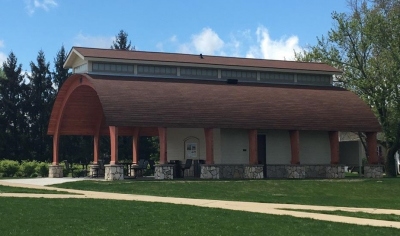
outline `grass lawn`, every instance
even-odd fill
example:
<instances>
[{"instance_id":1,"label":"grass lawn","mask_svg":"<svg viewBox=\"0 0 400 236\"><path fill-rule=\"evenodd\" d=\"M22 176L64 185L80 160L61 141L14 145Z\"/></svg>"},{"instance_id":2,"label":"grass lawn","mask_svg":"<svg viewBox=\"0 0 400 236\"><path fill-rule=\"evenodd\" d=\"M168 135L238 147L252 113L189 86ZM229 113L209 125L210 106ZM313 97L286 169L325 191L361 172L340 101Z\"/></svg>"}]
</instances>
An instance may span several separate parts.
<instances>
[{"instance_id":1,"label":"grass lawn","mask_svg":"<svg viewBox=\"0 0 400 236\"><path fill-rule=\"evenodd\" d=\"M35 189L25 188L13 187L0 185L0 193L25 193L44 194L74 194L62 191L48 190Z\"/></svg>"},{"instance_id":2,"label":"grass lawn","mask_svg":"<svg viewBox=\"0 0 400 236\"><path fill-rule=\"evenodd\" d=\"M126 235L265 235L387 235L394 235L398 234L398 229L360 226L347 224L326 222L307 219L303 219L286 216L274 216L270 215L218 209L212 209L180 205L126 201L85 199L40 199L18 198L1 198L0 205L0 229L1 235Z\"/></svg>"},{"instance_id":3,"label":"grass lawn","mask_svg":"<svg viewBox=\"0 0 400 236\"><path fill-rule=\"evenodd\" d=\"M167 181L146 181L130 180L109 182L101 181L85 181L73 182L56 185L57 187L108 192L162 196L209 199L230 200L258 202L317 205L384 208L391 209L400 209L400 178L368 179L355 179L329 180L252 180L206 181L202 180L186 181L181 180Z\"/></svg>"},{"instance_id":4,"label":"grass lawn","mask_svg":"<svg viewBox=\"0 0 400 236\"><path fill-rule=\"evenodd\" d=\"M345 216L361 218L372 219L389 221L393 221L400 222L400 215L390 214L373 214L361 212L355 212L339 211L341 210L335 211L327 211L311 210L289 209L281 208L284 210L296 211L305 212L318 213L334 215Z\"/></svg>"}]
</instances>

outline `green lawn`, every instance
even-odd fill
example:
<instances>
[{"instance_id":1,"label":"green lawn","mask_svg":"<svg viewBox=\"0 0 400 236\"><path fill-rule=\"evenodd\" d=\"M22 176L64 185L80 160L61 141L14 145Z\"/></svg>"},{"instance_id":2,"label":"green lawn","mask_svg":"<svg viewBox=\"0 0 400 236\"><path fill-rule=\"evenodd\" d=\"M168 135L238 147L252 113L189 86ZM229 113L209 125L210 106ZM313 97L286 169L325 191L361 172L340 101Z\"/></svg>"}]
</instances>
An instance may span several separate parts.
<instances>
[{"instance_id":1,"label":"green lawn","mask_svg":"<svg viewBox=\"0 0 400 236\"><path fill-rule=\"evenodd\" d=\"M361 207L368 207L394 209L400 209L400 178L368 179L356 179L330 180L252 180L230 181L185 181L181 180L167 181L146 181L130 180L109 182L101 181L83 181L66 183L55 186L66 188L98 191L148 195L193 198L246 201L258 202L281 203L338 206Z\"/></svg>"},{"instance_id":2,"label":"green lawn","mask_svg":"<svg viewBox=\"0 0 400 236\"><path fill-rule=\"evenodd\" d=\"M216 235L336 235L394 235L398 234L398 229L360 226L354 225L319 221L308 219L303 219L286 216L277 216L245 212L214 209L180 205L126 201L86 199L40 199L18 198L0 198L0 229L1 235L92 235Z\"/></svg>"},{"instance_id":3,"label":"green lawn","mask_svg":"<svg viewBox=\"0 0 400 236\"><path fill-rule=\"evenodd\" d=\"M74 194L62 191L48 190L34 189L26 188L12 187L0 185L0 193L25 193L44 194Z\"/></svg>"},{"instance_id":4,"label":"green lawn","mask_svg":"<svg viewBox=\"0 0 400 236\"><path fill-rule=\"evenodd\" d=\"M400 215L390 214L374 214L362 212L350 212L338 210L339 211L325 211L313 210L293 209L288 209L282 208L282 210L286 210L304 212L317 213L335 215L353 217L371 219L400 222Z\"/></svg>"}]
</instances>

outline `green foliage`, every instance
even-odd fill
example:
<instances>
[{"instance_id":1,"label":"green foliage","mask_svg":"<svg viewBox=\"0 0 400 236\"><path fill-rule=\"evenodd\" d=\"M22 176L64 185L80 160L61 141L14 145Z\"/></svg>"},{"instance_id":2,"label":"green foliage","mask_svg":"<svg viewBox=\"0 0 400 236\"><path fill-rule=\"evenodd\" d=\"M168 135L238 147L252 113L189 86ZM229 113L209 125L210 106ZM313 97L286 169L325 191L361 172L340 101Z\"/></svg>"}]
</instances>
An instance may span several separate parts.
<instances>
[{"instance_id":1,"label":"green foliage","mask_svg":"<svg viewBox=\"0 0 400 236\"><path fill-rule=\"evenodd\" d=\"M68 68L64 68L64 64L68 56L65 51L64 46L62 46L60 50L57 53L56 58L54 58L54 63L55 71L53 71L52 76L53 82L55 86L56 86L58 90L60 89L62 85L65 81L71 74Z\"/></svg>"},{"instance_id":2,"label":"green foliage","mask_svg":"<svg viewBox=\"0 0 400 236\"><path fill-rule=\"evenodd\" d=\"M317 44L302 52L296 53L296 59L304 61L317 61L324 62L342 70L343 74L335 77L337 84L353 91L366 101L375 113L382 127L384 133L383 144L388 151L386 158L386 170L388 175L395 176L394 154L400 149L400 29L400 1L396 0L354 1L349 1L351 8L351 13L333 13L334 27L329 31L327 36L320 37Z\"/></svg>"},{"instance_id":3,"label":"green foliage","mask_svg":"<svg viewBox=\"0 0 400 236\"><path fill-rule=\"evenodd\" d=\"M10 160L1 160L0 163L0 172L4 173L3 174L3 177L12 177L16 175L19 170L19 168L20 166L18 161Z\"/></svg>"},{"instance_id":4,"label":"green foliage","mask_svg":"<svg viewBox=\"0 0 400 236\"><path fill-rule=\"evenodd\" d=\"M26 161L22 161L20 166L20 170L22 174L22 176L26 177L30 177L34 174L36 173L36 169L38 165L38 162L36 161L28 161L24 160Z\"/></svg>"},{"instance_id":5,"label":"green foliage","mask_svg":"<svg viewBox=\"0 0 400 236\"><path fill-rule=\"evenodd\" d=\"M36 160L44 161L51 159L51 151L52 140L47 134L47 128L54 99L55 90L52 86L52 80L48 62L46 62L45 56L43 51L39 51L37 58L37 64L30 62L31 72L29 86L29 94L30 108L28 111L28 115L30 122L30 141L33 148L32 152Z\"/></svg>"},{"instance_id":6,"label":"green foliage","mask_svg":"<svg viewBox=\"0 0 400 236\"><path fill-rule=\"evenodd\" d=\"M27 118L25 115L27 111L27 87L23 82L22 65L18 63L17 57L11 52L6 60L2 65L5 79L0 79L0 150L4 158L9 158L17 161L23 157L28 157L31 155L25 150L29 150L22 147L26 142L28 130Z\"/></svg>"},{"instance_id":7,"label":"green foliage","mask_svg":"<svg viewBox=\"0 0 400 236\"><path fill-rule=\"evenodd\" d=\"M120 31L117 36L116 34L116 39L117 40L113 41L113 46L112 44L111 49L128 50L134 50L134 46L132 49L131 45L131 41L130 40L128 44L128 35L124 30L120 30Z\"/></svg>"},{"instance_id":8,"label":"green foliage","mask_svg":"<svg viewBox=\"0 0 400 236\"><path fill-rule=\"evenodd\" d=\"M43 162L38 162L34 160L32 161L25 160L20 163L18 161L12 160L1 160L0 163L0 177L37 177L39 176L44 177L48 176L49 168L49 163Z\"/></svg>"},{"instance_id":9,"label":"green foliage","mask_svg":"<svg viewBox=\"0 0 400 236\"><path fill-rule=\"evenodd\" d=\"M35 173L42 177L47 177L49 172L49 163L43 162L39 162L36 167L35 171L37 172Z\"/></svg>"}]
</instances>

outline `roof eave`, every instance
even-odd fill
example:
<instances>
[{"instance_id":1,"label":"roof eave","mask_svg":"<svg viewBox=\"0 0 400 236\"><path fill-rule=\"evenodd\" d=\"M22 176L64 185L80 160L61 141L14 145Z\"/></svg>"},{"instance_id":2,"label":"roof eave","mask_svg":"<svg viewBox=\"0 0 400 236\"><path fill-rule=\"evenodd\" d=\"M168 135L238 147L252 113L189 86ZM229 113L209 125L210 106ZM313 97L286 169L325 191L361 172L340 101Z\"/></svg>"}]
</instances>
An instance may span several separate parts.
<instances>
[{"instance_id":1,"label":"roof eave","mask_svg":"<svg viewBox=\"0 0 400 236\"><path fill-rule=\"evenodd\" d=\"M69 53L65 62L63 66L65 69L70 68L72 68L74 63L77 58L81 58L83 60L85 59L83 55L76 50L74 46Z\"/></svg>"}]
</instances>

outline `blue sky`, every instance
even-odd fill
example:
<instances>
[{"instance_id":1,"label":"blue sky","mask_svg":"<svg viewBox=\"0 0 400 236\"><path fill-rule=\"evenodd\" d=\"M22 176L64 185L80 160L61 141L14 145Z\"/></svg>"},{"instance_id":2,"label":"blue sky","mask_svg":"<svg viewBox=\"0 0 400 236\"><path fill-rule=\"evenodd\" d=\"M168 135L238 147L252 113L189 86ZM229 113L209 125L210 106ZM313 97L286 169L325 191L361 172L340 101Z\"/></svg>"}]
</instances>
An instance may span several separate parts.
<instances>
[{"instance_id":1,"label":"blue sky","mask_svg":"<svg viewBox=\"0 0 400 236\"><path fill-rule=\"evenodd\" d=\"M274 59L293 59L293 50L297 50L316 43L316 38L326 34L333 24L331 17L333 11L348 12L347 0L141 0L114 0L110 1L90 0L0 0L1 15L0 40L0 64L4 61L11 51L15 53L24 70L30 71L29 63L36 60L38 51L42 49L52 68L55 55L63 44L68 52L74 46L109 48L117 33L122 29L126 31L136 50L193 53Z\"/></svg>"}]
</instances>

